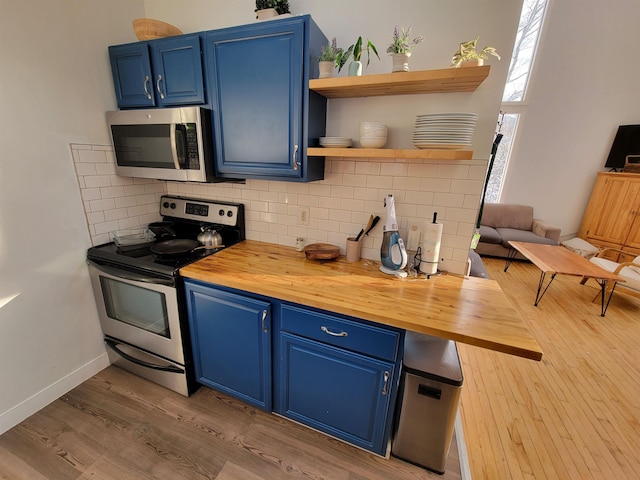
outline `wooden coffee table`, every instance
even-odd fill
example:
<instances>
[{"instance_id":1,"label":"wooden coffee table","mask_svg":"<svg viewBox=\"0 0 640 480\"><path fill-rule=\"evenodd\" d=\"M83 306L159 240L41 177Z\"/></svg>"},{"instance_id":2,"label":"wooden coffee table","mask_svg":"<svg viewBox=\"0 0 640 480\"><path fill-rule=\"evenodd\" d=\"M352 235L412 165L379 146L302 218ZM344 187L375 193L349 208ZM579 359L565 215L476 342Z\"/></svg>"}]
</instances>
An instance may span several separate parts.
<instances>
[{"instance_id":1,"label":"wooden coffee table","mask_svg":"<svg viewBox=\"0 0 640 480\"><path fill-rule=\"evenodd\" d=\"M514 241L509 243L513 249L519 252L541 270L541 274L534 305L537 306L557 274L576 276L595 279L601 285L601 316L604 317L612 295L613 289L605 305L605 288L609 281L617 282L623 279L591 262L587 259L561 246L521 242ZM551 274L551 279L543 289L545 279L547 274ZM505 271L509 268L507 263Z\"/></svg>"}]
</instances>

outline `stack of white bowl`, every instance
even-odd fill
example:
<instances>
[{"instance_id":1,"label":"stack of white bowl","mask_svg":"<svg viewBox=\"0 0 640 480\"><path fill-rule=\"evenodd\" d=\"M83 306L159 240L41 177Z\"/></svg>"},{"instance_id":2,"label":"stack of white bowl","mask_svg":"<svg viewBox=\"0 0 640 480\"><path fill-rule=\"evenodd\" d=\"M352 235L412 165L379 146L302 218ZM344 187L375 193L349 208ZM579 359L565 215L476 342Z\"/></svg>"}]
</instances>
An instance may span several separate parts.
<instances>
[{"instance_id":1,"label":"stack of white bowl","mask_svg":"<svg viewBox=\"0 0 640 480\"><path fill-rule=\"evenodd\" d=\"M387 126L384 124L372 122L360 122L360 143L363 148L381 148L386 144L388 132L387 131Z\"/></svg>"}]
</instances>

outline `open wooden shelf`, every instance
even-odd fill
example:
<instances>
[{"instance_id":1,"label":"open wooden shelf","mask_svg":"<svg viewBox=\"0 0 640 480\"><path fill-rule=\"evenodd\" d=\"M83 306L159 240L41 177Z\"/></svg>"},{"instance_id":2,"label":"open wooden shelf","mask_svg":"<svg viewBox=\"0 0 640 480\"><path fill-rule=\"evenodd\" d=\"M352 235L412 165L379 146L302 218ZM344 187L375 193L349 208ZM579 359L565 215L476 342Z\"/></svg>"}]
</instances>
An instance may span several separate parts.
<instances>
[{"instance_id":1,"label":"open wooden shelf","mask_svg":"<svg viewBox=\"0 0 640 480\"><path fill-rule=\"evenodd\" d=\"M340 157L357 158L394 158L417 159L459 160L468 160L472 159L473 152L469 150L424 149L407 149L343 148L308 147L307 152L308 156Z\"/></svg>"},{"instance_id":2,"label":"open wooden shelf","mask_svg":"<svg viewBox=\"0 0 640 480\"><path fill-rule=\"evenodd\" d=\"M485 66L441 69L357 76L336 77L320 79L313 79L309 81L309 88L327 98L347 98L392 95L439 93L473 92L489 76L490 66Z\"/></svg>"}]
</instances>

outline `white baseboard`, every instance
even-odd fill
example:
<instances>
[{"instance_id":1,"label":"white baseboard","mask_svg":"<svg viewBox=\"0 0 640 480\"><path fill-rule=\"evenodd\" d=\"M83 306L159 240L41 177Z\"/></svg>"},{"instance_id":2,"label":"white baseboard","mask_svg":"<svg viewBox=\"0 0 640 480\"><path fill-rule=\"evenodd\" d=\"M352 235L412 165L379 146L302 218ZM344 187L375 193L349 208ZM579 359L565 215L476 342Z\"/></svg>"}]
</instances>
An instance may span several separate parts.
<instances>
[{"instance_id":1,"label":"white baseboard","mask_svg":"<svg viewBox=\"0 0 640 480\"><path fill-rule=\"evenodd\" d=\"M468 453L466 448L466 444L463 431L463 428L459 412L457 412L454 428L456 441L458 449L459 461L460 462L461 478L463 480L471 480L472 478L469 465L468 457Z\"/></svg>"},{"instance_id":2,"label":"white baseboard","mask_svg":"<svg viewBox=\"0 0 640 480\"><path fill-rule=\"evenodd\" d=\"M6 411L0 414L0 434L5 432L63 395L80 384L105 368L109 366L109 359L107 353L104 353L54 383L50 385Z\"/></svg>"}]
</instances>

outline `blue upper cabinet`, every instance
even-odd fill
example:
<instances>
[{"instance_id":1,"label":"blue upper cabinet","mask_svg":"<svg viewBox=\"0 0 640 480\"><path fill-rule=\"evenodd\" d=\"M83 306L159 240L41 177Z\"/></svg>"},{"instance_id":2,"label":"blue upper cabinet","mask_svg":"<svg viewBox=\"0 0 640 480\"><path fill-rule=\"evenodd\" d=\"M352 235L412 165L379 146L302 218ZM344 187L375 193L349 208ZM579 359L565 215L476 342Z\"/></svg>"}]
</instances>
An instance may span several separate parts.
<instances>
[{"instance_id":1,"label":"blue upper cabinet","mask_svg":"<svg viewBox=\"0 0 640 480\"><path fill-rule=\"evenodd\" d=\"M206 103L200 41L200 35L184 35L156 40L108 47L117 101L120 108L141 108L201 104Z\"/></svg>"},{"instance_id":2,"label":"blue upper cabinet","mask_svg":"<svg viewBox=\"0 0 640 480\"><path fill-rule=\"evenodd\" d=\"M311 68L316 69L320 49L327 41L310 17L305 15L206 32L205 49L206 74L211 88L211 105L213 111L217 174L222 177L309 181L322 179L324 174L324 157L306 158L307 147L317 145L319 137L324 135L326 115L326 99L308 89Z\"/></svg>"}]
</instances>

